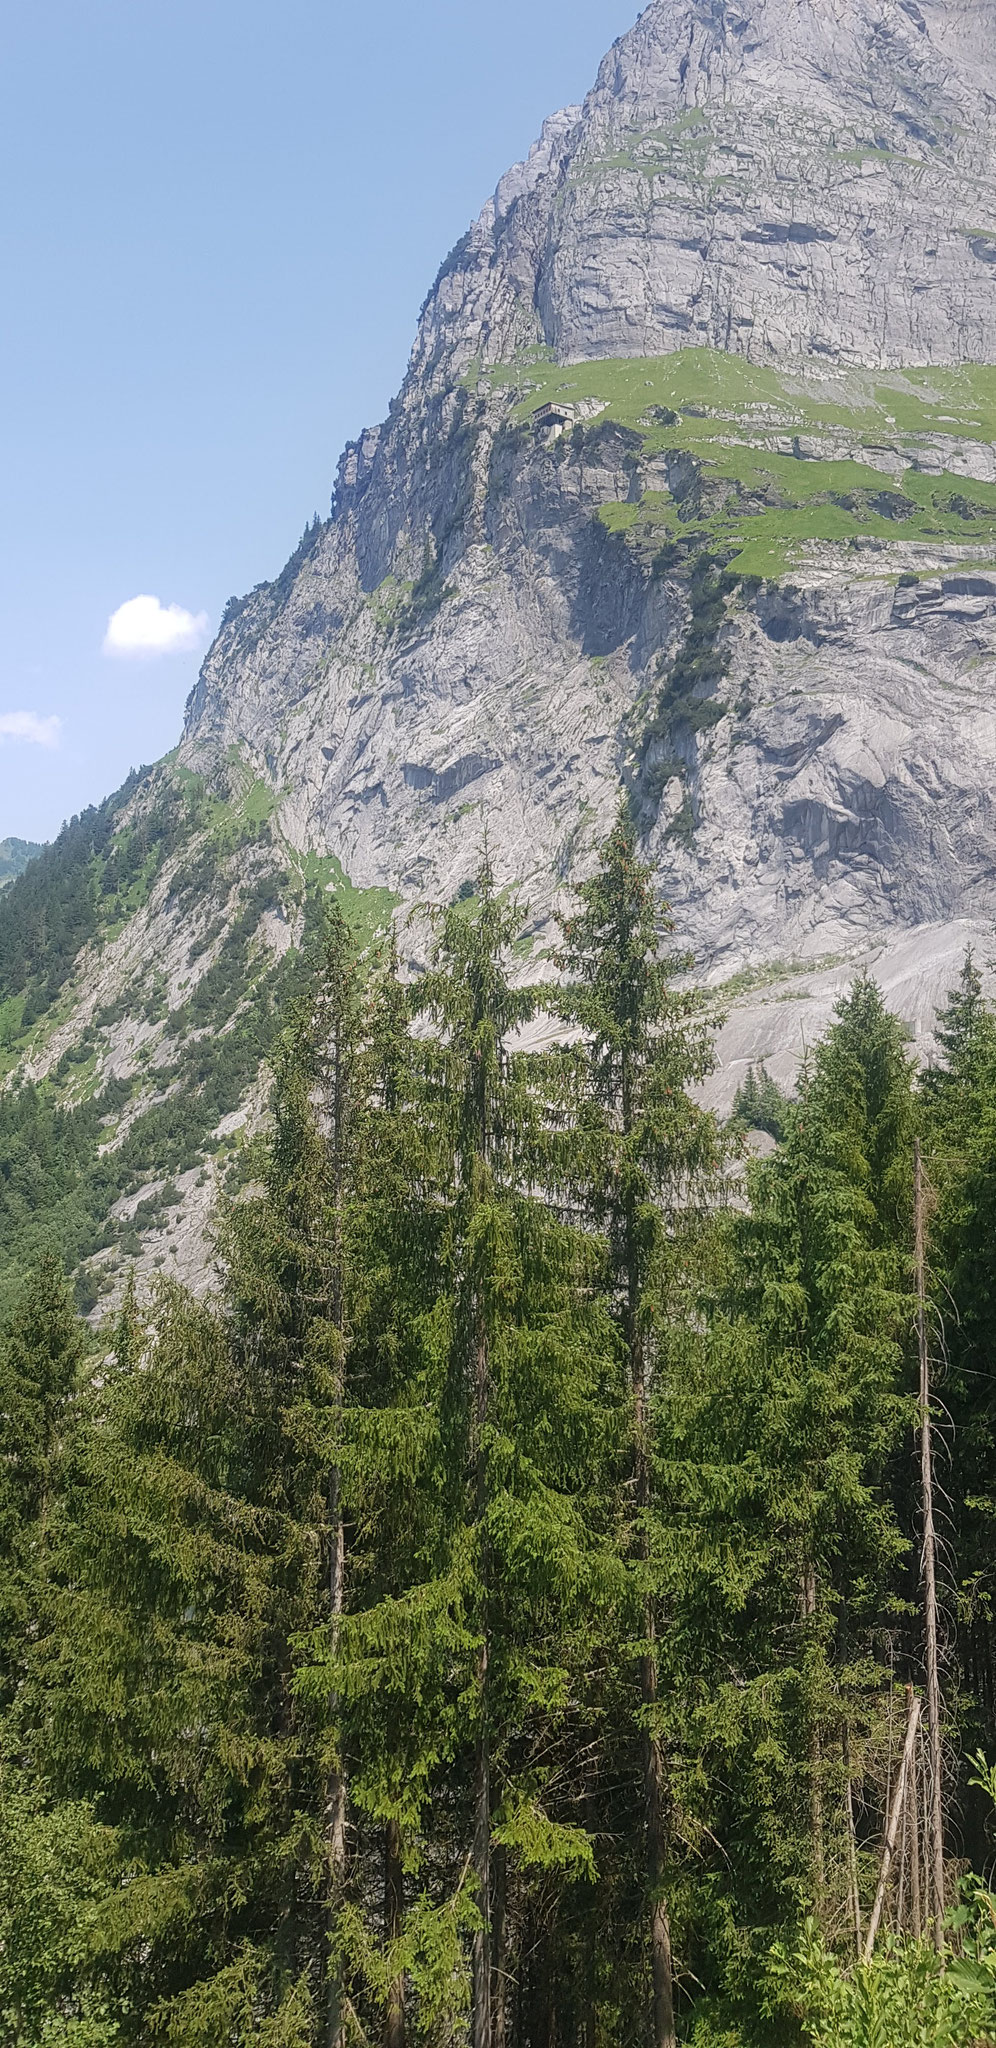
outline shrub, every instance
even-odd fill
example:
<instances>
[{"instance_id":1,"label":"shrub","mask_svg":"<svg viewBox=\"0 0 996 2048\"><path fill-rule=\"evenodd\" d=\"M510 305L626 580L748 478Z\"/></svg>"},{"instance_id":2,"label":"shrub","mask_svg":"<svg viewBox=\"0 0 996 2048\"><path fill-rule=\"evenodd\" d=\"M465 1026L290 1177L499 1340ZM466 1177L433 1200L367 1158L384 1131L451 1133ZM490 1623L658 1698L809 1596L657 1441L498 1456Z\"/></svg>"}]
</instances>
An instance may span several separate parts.
<instances>
[{"instance_id":1,"label":"shrub","mask_svg":"<svg viewBox=\"0 0 996 2048\"><path fill-rule=\"evenodd\" d=\"M846 1971L828 1950L810 1919L793 1950L776 1947L770 1965L776 2010L795 2017L810 2048L989 2048L996 2040L996 1902L976 1883L965 1912L962 1956L938 1955L930 1941L886 1934L871 1960Z\"/></svg>"}]
</instances>

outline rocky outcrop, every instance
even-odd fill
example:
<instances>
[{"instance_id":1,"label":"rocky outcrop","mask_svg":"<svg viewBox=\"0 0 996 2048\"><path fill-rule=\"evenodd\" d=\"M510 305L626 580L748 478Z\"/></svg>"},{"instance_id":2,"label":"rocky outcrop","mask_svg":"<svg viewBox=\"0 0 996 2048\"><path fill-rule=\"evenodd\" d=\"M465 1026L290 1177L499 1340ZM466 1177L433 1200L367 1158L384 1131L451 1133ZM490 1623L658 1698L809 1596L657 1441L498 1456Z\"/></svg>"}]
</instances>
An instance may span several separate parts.
<instances>
[{"instance_id":1,"label":"rocky outcrop","mask_svg":"<svg viewBox=\"0 0 996 2048\"><path fill-rule=\"evenodd\" d=\"M446 901L472 872L485 823L500 870L530 898L538 945L559 884L579 870L627 780L680 928L713 980L775 959L859 958L918 927L989 918L996 870L996 491L996 286L996 5L877 0L656 0L608 56L585 104L554 117L443 267L424 309L407 381L386 422L345 452L329 523L311 534L280 581L254 593L220 634L191 701L181 759L217 779L234 753L279 792L279 828L295 846L333 854L356 885ZM698 630L691 574L703 553L728 580L710 620L723 687L691 688L709 712L678 716L668 674Z\"/></svg>"},{"instance_id":2,"label":"rocky outcrop","mask_svg":"<svg viewBox=\"0 0 996 2048\"><path fill-rule=\"evenodd\" d=\"M304 884L319 878L374 920L396 911L411 960L425 949L419 904L449 902L472 881L485 831L499 879L521 891L530 975L553 975L548 949L558 900L587 867L625 786L681 938L729 1014L719 1044L718 1099L728 1101L747 1064L764 1059L785 1080L857 966L871 966L927 1056L934 1013L969 942L986 956L996 863L996 0L656 0L608 56L585 104L554 117L444 264L424 308L406 381L387 418L344 452L329 519L310 528L279 578L231 604L189 703L182 745L128 814L177 787L198 821L134 922L99 959L100 1002L80 984L79 1006L106 1072L185 1072L173 1020L209 1014L198 987L235 987L225 933L238 931L239 962L275 957L299 928ZM168 962L166 994L144 993L146 1024L102 1045L100 1017L126 1008L154 959ZM211 806L256 822L251 862L231 852L208 884L200 846L227 843ZM182 1153L171 1229L189 1264L188 1189L207 1185ZM76 1027L70 1007L29 1068L66 1060Z\"/></svg>"},{"instance_id":3,"label":"rocky outcrop","mask_svg":"<svg viewBox=\"0 0 996 2048\"><path fill-rule=\"evenodd\" d=\"M996 358L993 40L996 12L989 0L656 0L608 56L585 106L549 123L542 146L503 186L445 268L426 313L415 361L418 374L462 374L471 360L501 361L518 335L545 342L563 362L613 355L652 355L698 342L768 361L789 352L862 364L943 363Z\"/></svg>"}]
</instances>

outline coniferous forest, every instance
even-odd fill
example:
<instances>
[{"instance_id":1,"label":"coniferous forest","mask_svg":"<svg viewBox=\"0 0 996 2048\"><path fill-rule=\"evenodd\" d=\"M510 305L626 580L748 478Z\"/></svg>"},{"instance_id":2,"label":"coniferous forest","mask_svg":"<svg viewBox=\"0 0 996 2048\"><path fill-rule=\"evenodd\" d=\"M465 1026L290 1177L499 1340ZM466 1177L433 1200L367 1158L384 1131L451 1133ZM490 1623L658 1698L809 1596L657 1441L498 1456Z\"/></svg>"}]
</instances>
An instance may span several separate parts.
<instances>
[{"instance_id":1,"label":"coniferous forest","mask_svg":"<svg viewBox=\"0 0 996 2048\"><path fill-rule=\"evenodd\" d=\"M476 895L441 914L433 964L414 981L358 944L333 908L309 992L286 1013L273 1064L272 1114L248 1183L218 1218L216 1295L127 1294L113 1330L93 1338L57 1261L38 1261L0 1348L0 2040L14 2048L443 2048L792 2048L962 2048L996 2040L996 1900L986 1887L996 1835L996 1020L971 957L940 1021L940 1063L920 1075L873 981L855 983L789 1101L754 1075L727 1123L700 1106L715 1028L679 957L624 813L562 927L556 994L521 985L520 912L482 865ZM765 1157L745 1142L747 1125L770 1133ZM555 1002L558 1026L528 1032Z\"/></svg>"}]
</instances>

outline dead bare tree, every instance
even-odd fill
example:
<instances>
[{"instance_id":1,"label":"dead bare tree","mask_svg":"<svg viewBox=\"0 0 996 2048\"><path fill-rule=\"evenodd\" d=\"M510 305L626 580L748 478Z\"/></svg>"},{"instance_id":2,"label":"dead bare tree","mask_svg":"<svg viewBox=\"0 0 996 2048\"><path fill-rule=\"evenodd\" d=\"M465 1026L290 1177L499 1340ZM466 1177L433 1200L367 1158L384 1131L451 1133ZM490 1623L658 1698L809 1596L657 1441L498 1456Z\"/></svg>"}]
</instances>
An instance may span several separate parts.
<instances>
[{"instance_id":1,"label":"dead bare tree","mask_svg":"<svg viewBox=\"0 0 996 2048\"><path fill-rule=\"evenodd\" d=\"M863 1951L863 1960L868 1963L872 1955L882 1916L899 1828L921 1715L921 1703L910 1686L907 1690L908 1710L907 1729L900 1769L893 1790L889 1810L877 1891Z\"/></svg>"}]
</instances>

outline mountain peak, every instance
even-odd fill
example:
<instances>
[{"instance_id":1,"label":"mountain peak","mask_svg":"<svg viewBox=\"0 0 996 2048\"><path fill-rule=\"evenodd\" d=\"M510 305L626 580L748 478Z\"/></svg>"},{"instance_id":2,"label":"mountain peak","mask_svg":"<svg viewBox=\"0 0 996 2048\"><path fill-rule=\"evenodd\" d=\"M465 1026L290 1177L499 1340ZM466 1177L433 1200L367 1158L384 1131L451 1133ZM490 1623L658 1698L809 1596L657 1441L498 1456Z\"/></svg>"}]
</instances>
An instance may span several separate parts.
<instances>
[{"instance_id":1,"label":"mountain peak","mask_svg":"<svg viewBox=\"0 0 996 2048\"><path fill-rule=\"evenodd\" d=\"M716 1087L725 1101L752 1064L786 1082L855 971L871 965L922 1054L967 942L986 952L996 866L996 74L994 5L875 0L656 0L606 58L585 104L555 114L444 264L426 302L408 375L388 418L345 452L330 521L308 527L281 575L230 606L197 681L179 751L68 839L20 896L81 905L76 964L67 945L11 982L27 1006L8 1015L22 1074L79 1089L72 1051L82 1045L127 1111L113 1141L94 1118L94 1148L126 1147L112 1220L131 1248L131 1216L154 1202L166 1119L184 1217L166 1203L146 1255L184 1267L215 1149L258 1107L254 1068L274 989L289 986L314 884L333 892L366 932L396 912L409 960L430 942L424 906L459 902L473 882L485 829L497 877L531 905L521 945L543 976L559 890L584 873L625 789L681 939L731 1001ZM86 887L66 881L85 854Z\"/></svg>"},{"instance_id":2,"label":"mountain peak","mask_svg":"<svg viewBox=\"0 0 996 2048\"><path fill-rule=\"evenodd\" d=\"M417 355L420 375L429 356L494 363L532 339L567 363L620 355L649 356L704 343L760 362L813 357L883 367L996 359L996 7L912 0L674 0L656 0L607 56L583 108L555 117L525 164L511 172L450 264L427 310L428 342Z\"/></svg>"}]
</instances>

